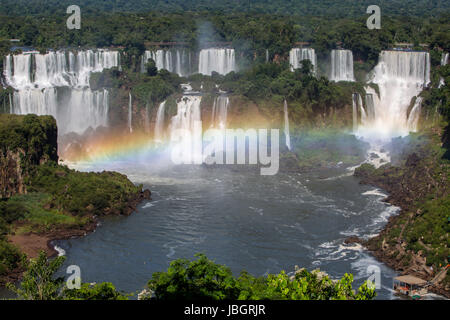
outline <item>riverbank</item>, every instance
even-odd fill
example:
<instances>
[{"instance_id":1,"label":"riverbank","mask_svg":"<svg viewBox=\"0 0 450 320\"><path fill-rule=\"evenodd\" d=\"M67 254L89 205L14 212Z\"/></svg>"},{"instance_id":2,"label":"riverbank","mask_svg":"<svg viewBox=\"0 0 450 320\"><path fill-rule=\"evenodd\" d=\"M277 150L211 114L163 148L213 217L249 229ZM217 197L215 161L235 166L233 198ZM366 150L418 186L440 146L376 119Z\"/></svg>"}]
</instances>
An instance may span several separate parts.
<instances>
[{"instance_id":1,"label":"riverbank","mask_svg":"<svg viewBox=\"0 0 450 320\"><path fill-rule=\"evenodd\" d=\"M47 116L28 115L24 116L4 114L0 116L0 163L2 168L0 175L0 285L19 279L23 269L23 259L36 257L41 250L45 250L50 257L56 253L51 245L52 241L82 236L94 230L100 217L108 215L129 215L136 210L138 204L151 196L150 190L144 190L142 185L136 186L125 175L112 171L94 172L79 172L58 164L57 139L57 130L55 118Z\"/></svg>"},{"instance_id":2,"label":"riverbank","mask_svg":"<svg viewBox=\"0 0 450 320\"><path fill-rule=\"evenodd\" d=\"M387 191L389 195L384 201L401 208L400 214L391 217L383 230L376 236L367 241L363 241L363 245L379 260L402 274L410 274L428 281L432 280L447 263L450 252L448 247L449 239L449 231L448 214L450 207L448 180L450 169L449 161L443 157L446 150L442 148L441 137L441 131L434 130L412 135L408 137L395 139L389 146L392 157L392 162L377 169L371 165L365 164L355 170L355 176L361 178L361 183L373 185ZM429 289L434 292L450 298L450 274Z\"/></svg>"},{"instance_id":3,"label":"riverbank","mask_svg":"<svg viewBox=\"0 0 450 320\"><path fill-rule=\"evenodd\" d=\"M18 248L21 253L26 255L27 258L36 258L41 251L45 251L48 257L54 257L59 253L55 248L54 241L82 237L96 230L99 225L100 218L94 215L89 217L84 224L76 225L54 225L46 231L21 233L16 234L14 231L7 235L6 239L9 243ZM142 201L151 199L151 191L146 189L134 195L134 196L126 202L126 209L121 215L129 215L137 211L137 207ZM8 282L14 282L20 280L24 269L19 265L16 269L10 270L7 274L0 276L0 285L4 285ZM21 230L29 226L29 221L16 221L11 230Z\"/></svg>"}]
</instances>

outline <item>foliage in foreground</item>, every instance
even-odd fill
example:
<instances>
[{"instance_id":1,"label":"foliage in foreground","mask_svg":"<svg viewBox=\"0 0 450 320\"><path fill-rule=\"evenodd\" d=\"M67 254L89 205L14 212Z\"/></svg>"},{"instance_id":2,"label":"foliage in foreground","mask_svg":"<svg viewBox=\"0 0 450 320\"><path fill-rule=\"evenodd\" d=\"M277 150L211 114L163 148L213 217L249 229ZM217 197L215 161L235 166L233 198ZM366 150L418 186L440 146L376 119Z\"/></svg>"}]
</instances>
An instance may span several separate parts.
<instances>
[{"instance_id":1,"label":"foliage in foreground","mask_svg":"<svg viewBox=\"0 0 450 320\"><path fill-rule=\"evenodd\" d=\"M304 269L296 271L295 276L290 277L283 271L279 274L256 278L244 271L236 279L228 267L215 263L202 254L197 254L198 259L193 261L182 259L174 260L166 272L155 272L148 284L151 294L144 297L144 299L171 300L263 300L372 300L376 295L375 290L364 283L356 292L352 289L353 275L345 274L341 280L332 280L325 274L317 270L309 272ZM18 287L8 283L8 288L17 294L18 299L33 300L127 300L130 295L125 295L121 293L110 283L91 284L83 283L80 289L69 289L65 286L64 278L54 276L64 262L65 257L58 257L52 260L47 259L46 254L42 251L38 258L25 262L27 268L22 281Z\"/></svg>"},{"instance_id":2,"label":"foliage in foreground","mask_svg":"<svg viewBox=\"0 0 450 320\"><path fill-rule=\"evenodd\" d=\"M55 277L56 272L60 269L65 260L65 256L59 256L52 260L48 260L44 251L41 251L38 257L25 262L27 269L19 286L17 287L9 283L7 287L18 295L18 299L29 300L125 300L127 297L118 292L111 283L91 284L83 283L80 289L69 289L65 286L64 277Z\"/></svg>"},{"instance_id":3,"label":"foliage in foreground","mask_svg":"<svg viewBox=\"0 0 450 320\"><path fill-rule=\"evenodd\" d=\"M149 289L154 292L154 298L161 300L185 299L190 300L208 299L213 300L257 300L261 299L282 300L286 299L295 300L328 300L333 299L345 300L349 299L360 300L370 300L376 296L374 289L369 288L366 282L359 289L357 293L352 290L353 275L345 274L341 280L332 280L325 274L316 270L311 272L304 269L298 270L292 278L283 271L277 275L270 275L258 278L244 272L236 279L229 268L215 263L202 254L197 254L198 259L193 261L179 259L172 262L167 272L155 272L148 284Z\"/></svg>"}]
</instances>

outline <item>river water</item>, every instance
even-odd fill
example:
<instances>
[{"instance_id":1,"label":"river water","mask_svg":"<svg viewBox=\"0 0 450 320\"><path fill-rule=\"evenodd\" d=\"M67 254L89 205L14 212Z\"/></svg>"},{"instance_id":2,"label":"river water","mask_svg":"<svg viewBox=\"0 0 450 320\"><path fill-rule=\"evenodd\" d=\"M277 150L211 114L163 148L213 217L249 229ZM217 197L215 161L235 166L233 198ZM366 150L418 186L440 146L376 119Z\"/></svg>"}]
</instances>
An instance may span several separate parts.
<instances>
[{"instance_id":1,"label":"river water","mask_svg":"<svg viewBox=\"0 0 450 320\"><path fill-rule=\"evenodd\" d=\"M379 266L381 275L381 289L377 290L379 299L394 299L391 289L395 272L375 259L358 245L344 245L344 240L351 235L366 238L380 231L389 216L397 213L399 209L381 201L386 195L381 191L370 186L361 185L346 168L331 168L309 173L279 173L273 176L262 176L252 167L146 165L144 161L122 162L109 162L75 166L80 170L114 170L125 174L135 183L141 183L152 191L152 200L141 203L137 212L128 217L109 217L102 219L100 227L93 233L82 238L58 241L57 245L66 252L67 258L63 271L71 264L81 267L82 282L112 282L117 288L126 292L136 292L143 289L153 272L166 270L172 260L179 258L193 259L195 253L202 252L215 262L229 266L236 275L244 269L257 276L284 271L293 272L295 265L309 269L319 268L334 277L342 277L347 271L355 276L354 288L361 285L369 275L366 269L371 265Z\"/></svg>"}]
</instances>

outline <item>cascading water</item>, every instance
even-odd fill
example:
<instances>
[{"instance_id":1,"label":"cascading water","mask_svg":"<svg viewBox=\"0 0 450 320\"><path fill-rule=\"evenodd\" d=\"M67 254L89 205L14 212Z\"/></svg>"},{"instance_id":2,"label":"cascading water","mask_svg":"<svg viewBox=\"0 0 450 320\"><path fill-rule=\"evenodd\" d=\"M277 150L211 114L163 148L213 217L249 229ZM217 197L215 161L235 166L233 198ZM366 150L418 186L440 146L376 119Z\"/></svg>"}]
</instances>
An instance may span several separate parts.
<instances>
[{"instance_id":1,"label":"cascading water","mask_svg":"<svg viewBox=\"0 0 450 320\"><path fill-rule=\"evenodd\" d=\"M331 69L330 80L338 82L339 81L355 81L354 77L353 68L353 56L352 51L348 50L332 50L331 55Z\"/></svg>"},{"instance_id":2,"label":"cascading water","mask_svg":"<svg viewBox=\"0 0 450 320\"><path fill-rule=\"evenodd\" d=\"M408 129L413 132L417 131L419 118L420 118L422 99L422 97L417 97L417 98L413 107L410 112L410 113L408 117Z\"/></svg>"},{"instance_id":3,"label":"cascading water","mask_svg":"<svg viewBox=\"0 0 450 320\"><path fill-rule=\"evenodd\" d=\"M448 64L449 57L449 53L443 53L441 59L441 66L444 66ZM443 78L441 76L440 81L438 87L439 88L440 88L445 85L445 82Z\"/></svg>"},{"instance_id":4,"label":"cascading water","mask_svg":"<svg viewBox=\"0 0 450 320\"><path fill-rule=\"evenodd\" d=\"M211 126L213 128L222 129L226 129L227 123L227 115L229 103L229 98L226 96L222 96L222 95L215 98L212 111Z\"/></svg>"},{"instance_id":5,"label":"cascading water","mask_svg":"<svg viewBox=\"0 0 450 320\"><path fill-rule=\"evenodd\" d=\"M353 132L356 132L358 127L358 108L357 93L354 93L352 97L352 112L353 128Z\"/></svg>"},{"instance_id":6,"label":"cascading water","mask_svg":"<svg viewBox=\"0 0 450 320\"><path fill-rule=\"evenodd\" d=\"M201 96L184 95L177 104L177 114L171 118L170 131L171 143L173 144L172 151L173 158L176 162L188 164L195 163L201 164L203 160L202 155L202 139L201 116L201 111L200 107L201 101Z\"/></svg>"},{"instance_id":7,"label":"cascading water","mask_svg":"<svg viewBox=\"0 0 450 320\"><path fill-rule=\"evenodd\" d=\"M312 65L313 65L313 73L316 74L317 68L317 59L314 48L294 48L290 50L289 57L289 62L291 67L291 71L292 71L301 67L301 61L306 60L310 60Z\"/></svg>"},{"instance_id":8,"label":"cascading water","mask_svg":"<svg viewBox=\"0 0 450 320\"><path fill-rule=\"evenodd\" d=\"M368 138L372 137L383 138L387 139L394 136L402 135L406 135L411 131L415 131L417 125L410 126L407 112L413 97L418 95L422 90L424 86L430 82L430 57L428 52L382 51L380 54L379 63L374 69L371 76L371 81L379 86L379 97L371 87L366 88L367 93L372 95L372 105L367 104L370 111L366 123L360 127L359 134ZM415 112L409 115L419 116L416 112L419 108L418 106ZM410 123L418 122L415 120Z\"/></svg>"},{"instance_id":9,"label":"cascading water","mask_svg":"<svg viewBox=\"0 0 450 320\"><path fill-rule=\"evenodd\" d=\"M199 65L198 72L205 75L211 75L213 71L223 75L230 73L228 72L236 71L235 58L235 53L234 49L224 48L212 48L208 49L201 49L199 56Z\"/></svg>"},{"instance_id":10,"label":"cascading water","mask_svg":"<svg viewBox=\"0 0 450 320\"><path fill-rule=\"evenodd\" d=\"M4 74L6 83L15 89L12 106L12 113L21 114L33 113L40 115L51 115L55 117L58 123L59 133L75 132L81 133L90 127L106 126L108 122L108 92L104 90L92 92L88 85L91 72L100 72L105 69L119 66L119 52L104 50L87 50L75 53L68 51L59 51L42 54L35 52L16 55L9 55L5 57Z\"/></svg>"},{"instance_id":11,"label":"cascading water","mask_svg":"<svg viewBox=\"0 0 450 320\"><path fill-rule=\"evenodd\" d=\"M155 134L154 132L155 138L154 136L155 141L160 142L164 141L164 133L165 113L165 109L166 101L163 101L159 106L157 112L155 127Z\"/></svg>"},{"instance_id":12,"label":"cascading water","mask_svg":"<svg viewBox=\"0 0 450 320\"><path fill-rule=\"evenodd\" d=\"M289 122L288 109L288 105L286 100L284 100L284 130L286 143L286 147L290 150L291 150L290 133L289 128Z\"/></svg>"},{"instance_id":13,"label":"cascading water","mask_svg":"<svg viewBox=\"0 0 450 320\"><path fill-rule=\"evenodd\" d=\"M375 108L375 99L378 97L374 90L371 87L370 89L366 89L366 95L365 100L366 104L367 112L366 122L369 121L374 121L375 117L376 119ZM363 125L367 124L367 123L363 123Z\"/></svg>"},{"instance_id":14,"label":"cascading water","mask_svg":"<svg viewBox=\"0 0 450 320\"><path fill-rule=\"evenodd\" d=\"M133 132L132 123L132 98L131 93L129 93L129 97L128 112L128 124L129 132L131 133Z\"/></svg>"},{"instance_id":15,"label":"cascading water","mask_svg":"<svg viewBox=\"0 0 450 320\"><path fill-rule=\"evenodd\" d=\"M442 55L441 62L441 66L444 66L448 64L449 57L449 53L443 53Z\"/></svg>"},{"instance_id":16,"label":"cascading water","mask_svg":"<svg viewBox=\"0 0 450 320\"><path fill-rule=\"evenodd\" d=\"M160 70L164 69L170 72L176 73L180 76L187 76L191 74L191 59L192 61L191 52L186 49L166 50L160 49L155 51L146 50L141 58L141 72L144 73L145 71L145 65L148 61L150 59L154 60L157 69Z\"/></svg>"}]
</instances>

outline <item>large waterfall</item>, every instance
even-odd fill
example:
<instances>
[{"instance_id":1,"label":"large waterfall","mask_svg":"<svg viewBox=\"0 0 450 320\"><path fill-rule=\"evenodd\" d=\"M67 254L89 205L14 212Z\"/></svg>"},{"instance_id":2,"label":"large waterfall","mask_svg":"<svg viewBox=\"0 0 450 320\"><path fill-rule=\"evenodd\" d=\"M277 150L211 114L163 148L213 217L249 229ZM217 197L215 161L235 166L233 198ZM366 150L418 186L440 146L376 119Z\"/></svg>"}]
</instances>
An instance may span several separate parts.
<instances>
[{"instance_id":1,"label":"large waterfall","mask_svg":"<svg viewBox=\"0 0 450 320\"><path fill-rule=\"evenodd\" d=\"M211 75L213 71L223 75L230 73L228 72L236 71L235 58L235 53L234 49L224 48L212 48L208 49L202 49L199 54L199 65L198 72L205 75Z\"/></svg>"},{"instance_id":2,"label":"large waterfall","mask_svg":"<svg viewBox=\"0 0 450 320\"><path fill-rule=\"evenodd\" d=\"M202 157L202 139L201 116L201 111L200 107L201 101L201 96L185 95L177 102L177 114L171 118L170 131L171 143L176 144L172 149L173 161L179 163L184 163L189 164L194 163L201 164L203 160Z\"/></svg>"},{"instance_id":3,"label":"large waterfall","mask_svg":"<svg viewBox=\"0 0 450 320\"><path fill-rule=\"evenodd\" d=\"M289 56L289 60L290 66L292 71L301 67L301 61L306 60L310 60L312 65L313 65L313 70L314 74L316 74L317 66L317 59L314 48L294 48L290 50Z\"/></svg>"},{"instance_id":4,"label":"large waterfall","mask_svg":"<svg viewBox=\"0 0 450 320\"><path fill-rule=\"evenodd\" d=\"M352 51L348 50L332 50L331 55L331 67L330 80L335 81L355 81L354 77L353 68L353 56Z\"/></svg>"},{"instance_id":5,"label":"large waterfall","mask_svg":"<svg viewBox=\"0 0 450 320\"><path fill-rule=\"evenodd\" d=\"M108 122L108 92L104 90L94 92L89 87L89 79L92 72L100 72L105 69L119 66L119 52L104 50L87 50L75 53L68 51L58 51L45 54L34 53L27 53L6 56L4 66L4 74L7 84L15 89L12 106L12 113L21 114L33 113L40 115L52 115L56 118L60 133L74 132L81 133L90 127L106 126Z\"/></svg>"},{"instance_id":6,"label":"large waterfall","mask_svg":"<svg viewBox=\"0 0 450 320\"><path fill-rule=\"evenodd\" d=\"M212 111L211 126L211 127L219 129L225 129L227 125L227 115L229 103L229 98L226 96L222 96L222 95L215 98Z\"/></svg>"},{"instance_id":7,"label":"large waterfall","mask_svg":"<svg viewBox=\"0 0 450 320\"><path fill-rule=\"evenodd\" d=\"M164 69L170 72L176 73L180 76L189 76L192 72L192 56L190 50L185 49L166 50L160 49L155 51L151 51L147 50L141 58L141 72L144 73L145 71L145 65L148 61L150 59L154 60L157 69L160 70Z\"/></svg>"},{"instance_id":8,"label":"large waterfall","mask_svg":"<svg viewBox=\"0 0 450 320\"><path fill-rule=\"evenodd\" d=\"M374 136L378 137L383 136L387 138L398 135L406 135L411 131L417 130L418 117L420 113L420 105L421 99L417 99L415 105L409 114L410 119L408 119L408 111L413 97L418 95L422 90L430 81L430 54L426 52L382 51L379 58L379 62L371 74L371 81L379 86L379 95L370 87L366 88L367 93L366 100L368 111L367 119L360 130L361 134Z\"/></svg>"}]
</instances>

